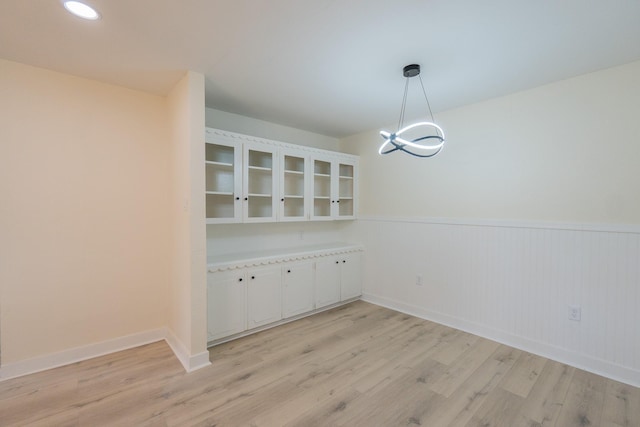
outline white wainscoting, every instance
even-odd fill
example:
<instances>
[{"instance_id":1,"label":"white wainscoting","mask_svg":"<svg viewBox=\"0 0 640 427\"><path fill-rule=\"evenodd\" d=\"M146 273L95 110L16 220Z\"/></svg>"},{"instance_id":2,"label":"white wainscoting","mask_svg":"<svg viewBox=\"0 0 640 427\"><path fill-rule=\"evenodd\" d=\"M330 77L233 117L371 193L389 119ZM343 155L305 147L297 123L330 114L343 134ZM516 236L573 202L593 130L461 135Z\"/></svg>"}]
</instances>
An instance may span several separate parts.
<instances>
[{"instance_id":1,"label":"white wainscoting","mask_svg":"<svg viewBox=\"0 0 640 427\"><path fill-rule=\"evenodd\" d=\"M640 386L640 227L632 225L546 224L492 221L465 221L434 219L364 217L354 223L349 231L352 239L365 245L364 264L363 299L454 327L636 386ZM581 305L581 322L568 320L568 305ZM416 275L423 275L424 285L416 286Z\"/></svg>"}]
</instances>

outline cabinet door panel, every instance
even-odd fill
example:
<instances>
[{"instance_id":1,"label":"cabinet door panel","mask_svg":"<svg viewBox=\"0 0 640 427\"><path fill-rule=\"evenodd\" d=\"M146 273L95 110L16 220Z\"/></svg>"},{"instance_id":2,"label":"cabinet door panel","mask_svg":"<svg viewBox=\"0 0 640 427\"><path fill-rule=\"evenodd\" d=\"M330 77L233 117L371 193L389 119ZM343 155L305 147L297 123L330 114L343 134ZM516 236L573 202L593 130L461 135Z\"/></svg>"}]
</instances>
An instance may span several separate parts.
<instances>
[{"instance_id":1,"label":"cabinet door panel","mask_svg":"<svg viewBox=\"0 0 640 427\"><path fill-rule=\"evenodd\" d=\"M341 300L344 300L360 296L362 292L361 275L361 254L351 254L341 258L340 262L341 268Z\"/></svg>"},{"instance_id":2,"label":"cabinet door panel","mask_svg":"<svg viewBox=\"0 0 640 427\"><path fill-rule=\"evenodd\" d=\"M277 181L278 161L275 148L257 145L258 144L244 144L243 157L243 218L245 222L274 222L276 218L278 204L276 190L278 185Z\"/></svg>"},{"instance_id":3,"label":"cabinet door panel","mask_svg":"<svg viewBox=\"0 0 640 427\"><path fill-rule=\"evenodd\" d=\"M314 278L313 263L303 263L295 264L283 267L283 317L286 318L310 311L314 309Z\"/></svg>"},{"instance_id":4,"label":"cabinet door panel","mask_svg":"<svg viewBox=\"0 0 640 427\"><path fill-rule=\"evenodd\" d=\"M255 269L247 272L247 281L248 327L249 329L271 323L282 319L281 300L281 282L282 278L280 266L274 268Z\"/></svg>"},{"instance_id":5,"label":"cabinet door panel","mask_svg":"<svg viewBox=\"0 0 640 427\"><path fill-rule=\"evenodd\" d=\"M207 278L208 318L208 340L210 341L232 335L246 330L246 281L243 273L209 273Z\"/></svg>"},{"instance_id":6,"label":"cabinet door panel","mask_svg":"<svg viewBox=\"0 0 640 427\"><path fill-rule=\"evenodd\" d=\"M241 204L242 188L242 147L240 143L224 142L212 138L205 143L205 187L206 193L205 206L207 223L217 223L240 222L242 218Z\"/></svg>"},{"instance_id":7,"label":"cabinet door panel","mask_svg":"<svg viewBox=\"0 0 640 427\"><path fill-rule=\"evenodd\" d=\"M339 219L353 219L356 215L356 168L355 163L344 161L340 161L336 163L336 170L334 174L336 195L337 204L334 216Z\"/></svg>"},{"instance_id":8,"label":"cabinet door panel","mask_svg":"<svg viewBox=\"0 0 640 427\"><path fill-rule=\"evenodd\" d=\"M316 261L316 272L315 276L316 292L316 309L340 301L340 262L337 258L329 257L328 258Z\"/></svg>"},{"instance_id":9,"label":"cabinet door panel","mask_svg":"<svg viewBox=\"0 0 640 427\"><path fill-rule=\"evenodd\" d=\"M331 220L335 203L334 192L332 189L332 174L335 168L332 167L331 160L327 158L312 158L311 163L313 178L310 186L312 193L311 220Z\"/></svg>"},{"instance_id":10,"label":"cabinet door panel","mask_svg":"<svg viewBox=\"0 0 640 427\"><path fill-rule=\"evenodd\" d=\"M308 219L308 209L310 198L308 192L308 183L310 175L308 162L304 154L293 150L284 149L280 151L280 184L279 189L280 193L279 206L279 221L300 221Z\"/></svg>"}]
</instances>

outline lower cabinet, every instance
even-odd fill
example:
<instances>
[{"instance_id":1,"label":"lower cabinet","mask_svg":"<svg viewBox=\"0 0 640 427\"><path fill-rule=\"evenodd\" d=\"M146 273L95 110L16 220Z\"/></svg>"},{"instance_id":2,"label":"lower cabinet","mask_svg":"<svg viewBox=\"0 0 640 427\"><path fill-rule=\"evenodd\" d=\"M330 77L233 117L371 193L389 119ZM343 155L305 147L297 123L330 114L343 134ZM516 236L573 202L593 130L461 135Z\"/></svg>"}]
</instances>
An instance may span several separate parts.
<instances>
[{"instance_id":1,"label":"lower cabinet","mask_svg":"<svg viewBox=\"0 0 640 427\"><path fill-rule=\"evenodd\" d=\"M210 270L207 277L208 329L208 342L215 341L299 315L353 298L361 296L361 254L357 252L343 254L322 256L296 261L274 262L263 267L248 266L239 268Z\"/></svg>"},{"instance_id":2,"label":"lower cabinet","mask_svg":"<svg viewBox=\"0 0 640 427\"><path fill-rule=\"evenodd\" d=\"M250 329L278 321L282 318L281 293L281 269L279 266L247 270L247 303L248 321L247 328Z\"/></svg>"},{"instance_id":3,"label":"lower cabinet","mask_svg":"<svg viewBox=\"0 0 640 427\"><path fill-rule=\"evenodd\" d=\"M207 297L208 307L207 311L208 335L208 342L245 331L247 328L247 298L246 273L243 271L224 271L226 272L209 273L207 277Z\"/></svg>"},{"instance_id":4,"label":"lower cabinet","mask_svg":"<svg viewBox=\"0 0 640 427\"><path fill-rule=\"evenodd\" d=\"M341 292L341 301L357 297L362 294L361 269L361 256L358 252L353 254L347 254L340 259L341 270L340 274Z\"/></svg>"},{"instance_id":5,"label":"lower cabinet","mask_svg":"<svg viewBox=\"0 0 640 427\"><path fill-rule=\"evenodd\" d=\"M283 294L282 303L283 318L287 318L311 311L315 308L314 293L314 262L305 262L282 266L282 290Z\"/></svg>"},{"instance_id":6,"label":"lower cabinet","mask_svg":"<svg viewBox=\"0 0 640 427\"><path fill-rule=\"evenodd\" d=\"M341 293L340 286L341 282L340 275L340 259L333 257L326 257L316 261L316 307L319 308L339 302Z\"/></svg>"}]
</instances>

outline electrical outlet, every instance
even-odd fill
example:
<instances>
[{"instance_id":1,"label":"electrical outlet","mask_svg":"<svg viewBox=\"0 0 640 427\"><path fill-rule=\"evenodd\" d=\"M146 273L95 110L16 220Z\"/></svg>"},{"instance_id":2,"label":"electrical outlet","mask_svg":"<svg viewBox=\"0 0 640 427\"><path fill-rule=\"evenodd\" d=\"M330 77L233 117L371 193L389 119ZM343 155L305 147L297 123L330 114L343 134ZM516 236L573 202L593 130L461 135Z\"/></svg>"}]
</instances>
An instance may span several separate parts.
<instances>
[{"instance_id":1,"label":"electrical outlet","mask_svg":"<svg viewBox=\"0 0 640 427\"><path fill-rule=\"evenodd\" d=\"M569 305L568 308L568 319L574 321L580 321L581 319L581 307L578 305Z\"/></svg>"},{"instance_id":2,"label":"electrical outlet","mask_svg":"<svg viewBox=\"0 0 640 427\"><path fill-rule=\"evenodd\" d=\"M421 275L417 275L416 278L416 285L419 286L423 286L423 276Z\"/></svg>"}]
</instances>

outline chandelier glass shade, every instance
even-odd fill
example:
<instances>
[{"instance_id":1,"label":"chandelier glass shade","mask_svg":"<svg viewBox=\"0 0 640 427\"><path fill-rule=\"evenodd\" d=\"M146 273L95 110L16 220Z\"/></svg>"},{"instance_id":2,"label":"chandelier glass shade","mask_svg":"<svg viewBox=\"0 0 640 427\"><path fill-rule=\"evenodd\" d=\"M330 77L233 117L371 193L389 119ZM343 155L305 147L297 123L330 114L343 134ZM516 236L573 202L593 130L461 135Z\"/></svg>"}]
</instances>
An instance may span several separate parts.
<instances>
[{"instance_id":1,"label":"chandelier glass shade","mask_svg":"<svg viewBox=\"0 0 640 427\"><path fill-rule=\"evenodd\" d=\"M420 66L417 64L412 64L404 67L403 74L406 79L404 94L397 131L396 132L380 131L380 135L383 137L384 141L378 150L379 154L388 154L397 151L404 152L413 156L425 158L434 156L440 152L444 146L445 138L444 132L441 127L434 123L433 116L420 74ZM431 121L422 121L403 127L409 83L409 78L419 76L420 82L430 116Z\"/></svg>"}]
</instances>

